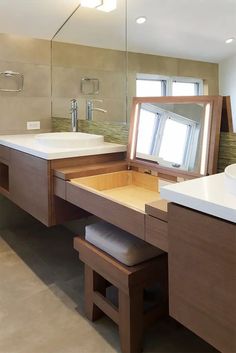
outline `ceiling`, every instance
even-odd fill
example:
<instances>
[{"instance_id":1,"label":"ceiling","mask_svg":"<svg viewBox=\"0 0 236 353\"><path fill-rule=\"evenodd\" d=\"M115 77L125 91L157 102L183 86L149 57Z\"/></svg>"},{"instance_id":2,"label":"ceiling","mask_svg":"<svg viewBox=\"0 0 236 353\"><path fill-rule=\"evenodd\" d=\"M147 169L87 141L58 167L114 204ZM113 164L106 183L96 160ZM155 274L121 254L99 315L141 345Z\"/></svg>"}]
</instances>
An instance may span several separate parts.
<instances>
[{"instance_id":1,"label":"ceiling","mask_svg":"<svg viewBox=\"0 0 236 353\"><path fill-rule=\"evenodd\" d=\"M236 37L236 0L127 0L127 12L128 24L127 28L128 40L128 50L132 51L213 62L218 62L229 56L236 54L236 40L230 44L226 45L224 40L230 37ZM46 39L50 39L77 5L80 0L0 0L0 33L10 33ZM126 11L125 0L117 0L118 4L117 10L110 13L105 13L92 9L80 8L55 39L87 45L124 50L126 46L126 32L125 27ZM137 25L135 19L140 16L147 16L147 22L142 25Z\"/></svg>"},{"instance_id":2,"label":"ceiling","mask_svg":"<svg viewBox=\"0 0 236 353\"><path fill-rule=\"evenodd\" d=\"M0 0L0 33L6 33L15 34L23 36L29 36L34 38L51 39L57 30L76 7L79 3L79 0Z\"/></svg>"}]
</instances>

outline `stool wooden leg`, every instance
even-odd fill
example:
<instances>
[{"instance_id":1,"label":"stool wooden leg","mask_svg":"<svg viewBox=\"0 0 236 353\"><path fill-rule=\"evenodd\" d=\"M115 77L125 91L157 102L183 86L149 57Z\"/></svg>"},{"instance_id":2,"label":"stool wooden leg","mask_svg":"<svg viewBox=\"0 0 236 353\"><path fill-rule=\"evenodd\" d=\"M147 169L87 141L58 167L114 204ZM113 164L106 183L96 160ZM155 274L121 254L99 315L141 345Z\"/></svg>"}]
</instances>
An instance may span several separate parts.
<instances>
[{"instance_id":1,"label":"stool wooden leg","mask_svg":"<svg viewBox=\"0 0 236 353\"><path fill-rule=\"evenodd\" d=\"M143 289L138 289L130 296L119 289L119 329L121 349L123 353L140 353L142 350L143 326Z\"/></svg>"},{"instance_id":2,"label":"stool wooden leg","mask_svg":"<svg viewBox=\"0 0 236 353\"><path fill-rule=\"evenodd\" d=\"M105 314L94 304L93 299L93 295L94 291L98 291L105 296L106 293L107 281L94 271L87 265L85 263L85 313L87 318L91 321L95 321L102 317Z\"/></svg>"}]
</instances>

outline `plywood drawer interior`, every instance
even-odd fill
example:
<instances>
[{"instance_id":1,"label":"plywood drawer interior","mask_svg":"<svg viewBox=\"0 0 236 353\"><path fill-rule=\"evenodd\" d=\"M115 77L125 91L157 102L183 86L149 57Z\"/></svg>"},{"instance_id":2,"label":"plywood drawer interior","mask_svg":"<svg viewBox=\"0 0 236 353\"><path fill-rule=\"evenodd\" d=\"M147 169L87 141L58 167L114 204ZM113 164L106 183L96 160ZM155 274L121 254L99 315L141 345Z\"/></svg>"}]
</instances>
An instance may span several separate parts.
<instances>
[{"instance_id":1,"label":"plywood drawer interior","mask_svg":"<svg viewBox=\"0 0 236 353\"><path fill-rule=\"evenodd\" d=\"M158 191L158 178L154 176L137 172L132 170L128 171L127 170L118 172L98 175L87 177L72 179L71 183L78 186L99 194L114 201L118 202L131 208L137 209L142 212L145 212L145 204L155 201L160 199L160 195Z\"/></svg>"},{"instance_id":2,"label":"plywood drawer interior","mask_svg":"<svg viewBox=\"0 0 236 353\"><path fill-rule=\"evenodd\" d=\"M66 182L66 200L107 221L114 224L123 229L143 239L145 238L145 204L161 199L158 190L158 177L130 170L116 172L103 174L86 177L72 179Z\"/></svg>"}]
</instances>

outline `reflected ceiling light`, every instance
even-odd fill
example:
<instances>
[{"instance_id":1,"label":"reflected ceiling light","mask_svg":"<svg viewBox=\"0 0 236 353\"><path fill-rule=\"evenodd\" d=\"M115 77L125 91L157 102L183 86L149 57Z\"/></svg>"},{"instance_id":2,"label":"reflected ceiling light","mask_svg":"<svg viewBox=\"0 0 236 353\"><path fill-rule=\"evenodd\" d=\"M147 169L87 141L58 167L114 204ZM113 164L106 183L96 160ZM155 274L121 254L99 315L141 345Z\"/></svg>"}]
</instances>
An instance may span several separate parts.
<instances>
[{"instance_id":1,"label":"reflected ceiling light","mask_svg":"<svg viewBox=\"0 0 236 353\"><path fill-rule=\"evenodd\" d=\"M97 6L97 9L101 11L108 12L110 12L116 9L117 7L117 0L103 0L101 5Z\"/></svg>"},{"instance_id":2,"label":"reflected ceiling light","mask_svg":"<svg viewBox=\"0 0 236 353\"><path fill-rule=\"evenodd\" d=\"M138 17L136 20L137 25L138 24L142 24L146 22L147 20L147 18L143 16L142 17Z\"/></svg>"},{"instance_id":3,"label":"reflected ceiling light","mask_svg":"<svg viewBox=\"0 0 236 353\"><path fill-rule=\"evenodd\" d=\"M103 1L101 0L81 0L80 3L81 7L93 8L97 8L99 6L103 5Z\"/></svg>"},{"instance_id":4,"label":"reflected ceiling light","mask_svg":"<svg viewBox=\"0 0 236 353\"><path fill-rule=\"evenodd\" d=\"M106 12L110 12L116 9L117 7L117 0L81 0L80 3L81 7L94 8L98 9L98 10Z\"/></svg>"},{"instance_id":5,"label":"reflected ceiling light","mask_svg":"<svg viewBox=\"0 0 236 353\"><path fill-rule=\"evenodd\" d=\"M225 43L228 44L232 43L235 39L236 38L231 37L233 38L229 38L225 40Z\"/></svg>"}]
</instances>

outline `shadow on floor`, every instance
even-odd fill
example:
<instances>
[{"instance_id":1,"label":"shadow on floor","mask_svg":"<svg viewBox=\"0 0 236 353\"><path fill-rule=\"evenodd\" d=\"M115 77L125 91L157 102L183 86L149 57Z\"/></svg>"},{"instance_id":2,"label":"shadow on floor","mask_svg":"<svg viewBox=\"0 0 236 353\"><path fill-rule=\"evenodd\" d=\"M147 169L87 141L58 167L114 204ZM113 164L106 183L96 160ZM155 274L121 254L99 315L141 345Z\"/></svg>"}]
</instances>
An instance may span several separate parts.
<instances>
[{"instance_id":1,"label":"shadow on floor","mask_svg":"<svg viewBox=\"0 0 236 353\"><path fill-rule=\"evenodd\" d=\"M61 302L61 303L84 317L83 306L83 264L79 261L77 252L73 250L73 240L74 234L62 226L57 226L48 228L37 222L29 227L5 229L0 231L1 237L25 264L30 268ZM144 353L200 353L217 352L216 350L171 318L162 319L145 334L144 343ZM112 352L116 351L119 352L119 344L118 331L116 325L106 317L95 323L90 323L91 327L108 342L112 348Z\"/></svg>"}]
</instances>

